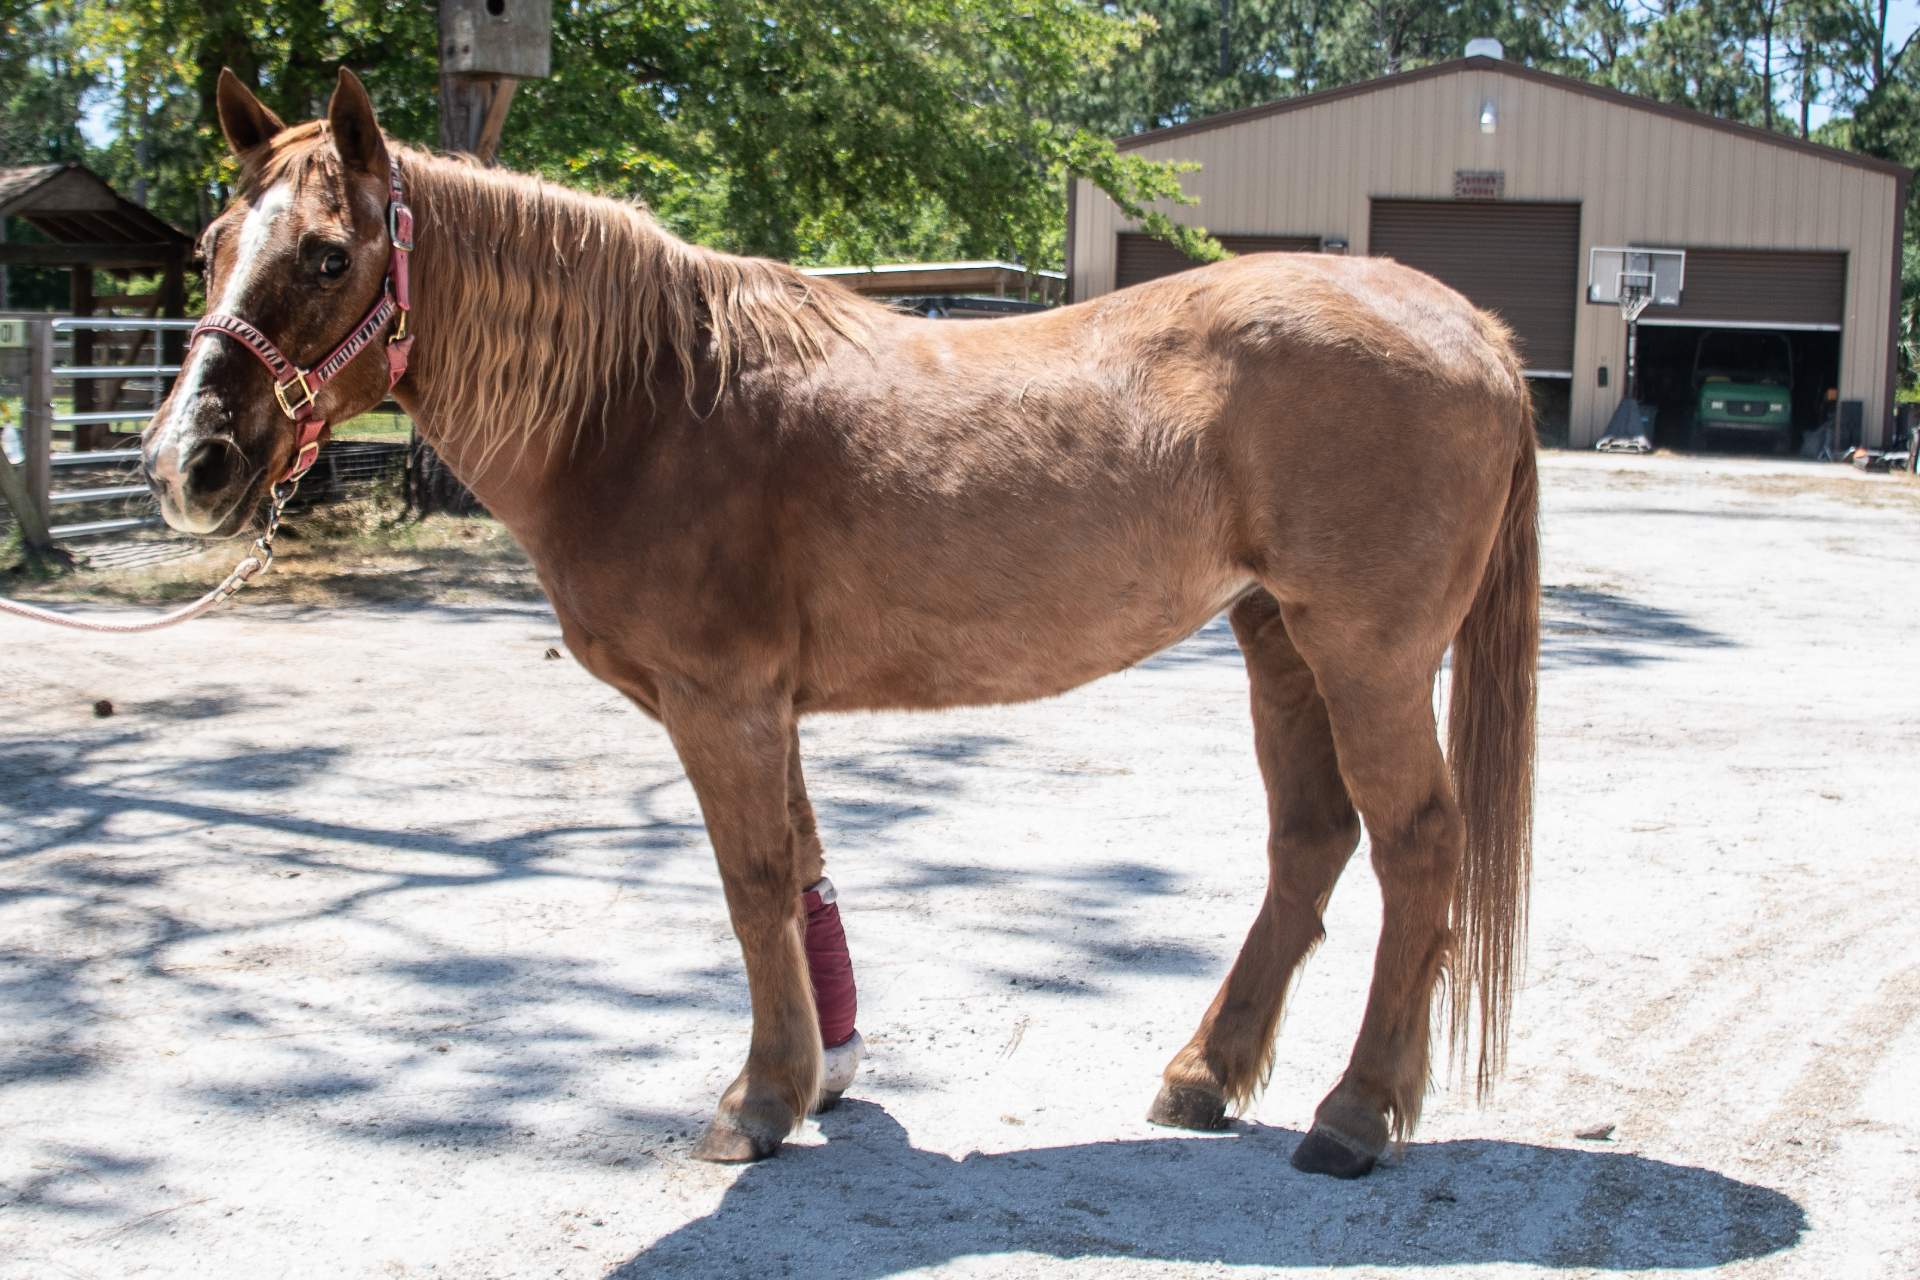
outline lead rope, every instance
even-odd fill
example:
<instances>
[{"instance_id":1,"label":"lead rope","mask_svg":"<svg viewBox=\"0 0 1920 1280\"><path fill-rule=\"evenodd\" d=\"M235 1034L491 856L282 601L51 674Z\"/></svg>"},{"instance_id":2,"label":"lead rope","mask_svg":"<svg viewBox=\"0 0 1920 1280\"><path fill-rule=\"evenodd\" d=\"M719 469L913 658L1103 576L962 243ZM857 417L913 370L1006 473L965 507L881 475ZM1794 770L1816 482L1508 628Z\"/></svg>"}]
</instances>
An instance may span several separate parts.
<instances>
[{"instance_id":1,"label":"lead rope","mask_svg":"<svg viewBox=\"0 0 1920 1280\"><path fill-rule=\"evenodd\" d=\"M283 509L299 488L299 477L272 488L264 531L254 542L247 555L220 584L190 604L153 618L130 622L107 621L72 616L0 597L0 612L58 626L95 633L126 634L156 631L186 622L220 605L237 593L253 578L267 571L274 561L273 542L278 530Z\"/></svg>"}]
</instances>

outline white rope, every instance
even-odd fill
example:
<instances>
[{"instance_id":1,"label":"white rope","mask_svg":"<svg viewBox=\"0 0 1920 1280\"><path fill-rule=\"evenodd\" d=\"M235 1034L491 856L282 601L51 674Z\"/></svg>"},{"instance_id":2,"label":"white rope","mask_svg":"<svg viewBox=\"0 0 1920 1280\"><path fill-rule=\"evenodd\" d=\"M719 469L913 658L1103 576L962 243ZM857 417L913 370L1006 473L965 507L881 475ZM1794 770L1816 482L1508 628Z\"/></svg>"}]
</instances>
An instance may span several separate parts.
<instances>
[{"instance_id":1,"label":"white rope","mask_svg":"<svg viewBox=\"0 0 1920 1280\"><path fill-rule=\"evenodd\" d=\"M109 634L131 634L155 631L184 623L218 606L237 593L253 578L269 568L274 558L272 544L278 529L282 510L298 487L298 479L272 492L265 531L255 542L247 555L221 583L192 603L159 616L135 621L116 621L74 616L0 597L0 613L76 630Z\"/></svg>"}]
</instances>

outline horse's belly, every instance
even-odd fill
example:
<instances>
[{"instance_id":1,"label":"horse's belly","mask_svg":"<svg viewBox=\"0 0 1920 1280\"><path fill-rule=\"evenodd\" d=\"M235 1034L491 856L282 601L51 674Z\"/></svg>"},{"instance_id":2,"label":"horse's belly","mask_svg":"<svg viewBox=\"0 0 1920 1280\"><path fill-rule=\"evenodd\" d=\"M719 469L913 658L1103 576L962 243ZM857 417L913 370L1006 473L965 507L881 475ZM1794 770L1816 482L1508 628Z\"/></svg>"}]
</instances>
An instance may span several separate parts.
<instances>
[{"instance_id":1,"label":"horse's belly","mask_svg":"<svg viewBox=\"0 0 1920 1280\"><path fill-rule=\"evenodd\" d=\"M820 630L806 663L800 703L807 710L858 710L947 707L1025 701L1052 696L1126 668L1185 639L1246 590L1250 584L1244 575L1223 571L1176 583L1127 581L1061 584L1059 591L1037 598L963 600L934 593L919 601L875 608L861 621Z\"/></svg>"}]
</instances>

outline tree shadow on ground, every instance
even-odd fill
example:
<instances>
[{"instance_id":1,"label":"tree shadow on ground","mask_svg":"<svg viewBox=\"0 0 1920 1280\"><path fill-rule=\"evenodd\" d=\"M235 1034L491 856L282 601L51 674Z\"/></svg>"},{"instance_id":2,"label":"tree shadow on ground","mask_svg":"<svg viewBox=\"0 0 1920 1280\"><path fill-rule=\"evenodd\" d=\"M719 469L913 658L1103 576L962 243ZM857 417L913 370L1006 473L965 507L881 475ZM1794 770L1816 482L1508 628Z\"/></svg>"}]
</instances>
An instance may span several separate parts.
<instances>
[{"instance_id":1,"label":"tree shadow on ground","mask_svg":"<svg viewBox=\"0 0 1920 1280\"><path fill-rule=\"evenodd\" d=\"M1549 584L1542 588L1542 632L1541 665L1543 669L1601 666L1630 668L1673 659L1681 651L1732 647L1736 640L1690 621L1685 614L1607 591ZM1179 644L1140 662L1135 670L1164 671L1220 666L1242 669L1245 661L1224 612Z\"/></svg>"},{"instance_id":2,"label":"tree shadow on ground","mask_svg":"<svg viewBox=\"0 0 1920 1280\"><path fill-rule=\"evenodd\" d=\"M1548 584L1542 588L1542 631L1541 664L1543 669L1602 666L1630 668L1673 659L1674 651L1729 648L1737 643L1732 638L1689 621L1684 614L1602 590Z\"/></svg>"},{"instance_id":3,"label":"tree shadow on ground","mask_svg":"<svg viewBox=\"0 0 1920 1280\"><path fill-rule=\"evenodd\" d=\"M696 1126L699 1114L634 1110L618 1084L642 1060L677 1058L676 1071L699 1072L719 1055L669 1035L703 1010L746 1022L746 991L692 794L670 761L603 812L553 824L551 799L531 799L527 821L497 818L478 832L459 817L465 780L391 782L350 743L284 748L259 739L281 710L272 698L235 694L130 705L123 715L60 739L0 735L0 940L0 1018L20 1032L0 1045L0 1093L119 1072L144 1040L126 1038L128 1007L150 1011L180 1043L232 1042L246 1065L207 1072L182 1090L183 1103L257 1116L297 1114L314 1126L364 1142L430 1143L464 1149L543 1149L568 1160L655 1143ZM968 794L972 772L994 768L1011 738L965 733L929 738L878 736L860 747L821 751L812 768L828 833L876 842ZM1214 963L1201 948L1135 944L1117 924L1132 920L1142 894L1179 893L1183 878L1133 860L1102 859L1055 878L1057 894L974 927L1044 944L1042 970L1082 965L1192 973ZM622 971L596 918L555 917L551 933L580 930L558 948L498 938L482 913L457 933L436 927L421 905L561 880L605 903L644 901L650 918L678 932L709 930L722 961ZM881 882L895 898L966 883L979 868L938 859L901 859ZM587 1151L560 1122L530 1126L518 1113L541 1099L618 1138ZM243 912L208 906L203 886L218 867L247 901ZM314 787L346 778L373 800L341 814ZM184 720L230 721L221 738L168 745ZM996 948L983 947L953 961L995 973ZM328 941L347 925L363 932L352 946ZM446 815L445 823L414 824L420 813Z\"/></svg>"},{"instance_id":4,"label":"tree shadow on ground","mask_svg":"<svg viewBox=\"0 0 1920 1280\"><path fill-rule=\"evenodd\" d=\"M1792 1248L1807 1228L1805 1211L1787 1195L1706 1170L1626 1154L1485 1140L1420 1143L1361 1183L1341 1183L1295 1172L1286 1162L1298 1132L1241 1123L1224 1136L1181 1135L954 1157L915 1148L902 1127L877 1105L850 1100L821 1120L826 1146L788 1147L777 1159L743 1170L714 1212L672 1232L610 1273L612 1277L794 1274L816 1261L822 1236L833 1239L835 1280L865 1280L987 1255L1037 1255L1050 1259L1112 1258L1270 1267L1371 1267L1506 1264L1586 1270L1707 1269Z\"/></svg>"}]
</instances>

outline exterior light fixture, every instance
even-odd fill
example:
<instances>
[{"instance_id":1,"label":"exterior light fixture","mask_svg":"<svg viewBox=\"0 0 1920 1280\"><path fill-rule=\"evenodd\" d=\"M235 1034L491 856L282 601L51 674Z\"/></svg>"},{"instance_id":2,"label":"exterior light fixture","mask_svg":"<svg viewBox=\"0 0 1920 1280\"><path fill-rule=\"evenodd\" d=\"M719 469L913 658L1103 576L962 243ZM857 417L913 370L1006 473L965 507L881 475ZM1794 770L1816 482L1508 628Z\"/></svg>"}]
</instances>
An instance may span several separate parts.
<instances>
[{"instance_id":1,"label":"exterior light fixture","mask_svg":"<svg viewBox=\"0 0 1920 1280\"><path fill-rule=\"evenodd\" d=\"M1497 116L1496 105L1493 99L1488 98L1483 103L1479 118L1480 131L1485 134L1494 134L1497 129Z\"/></svg>"}]
</instances>

